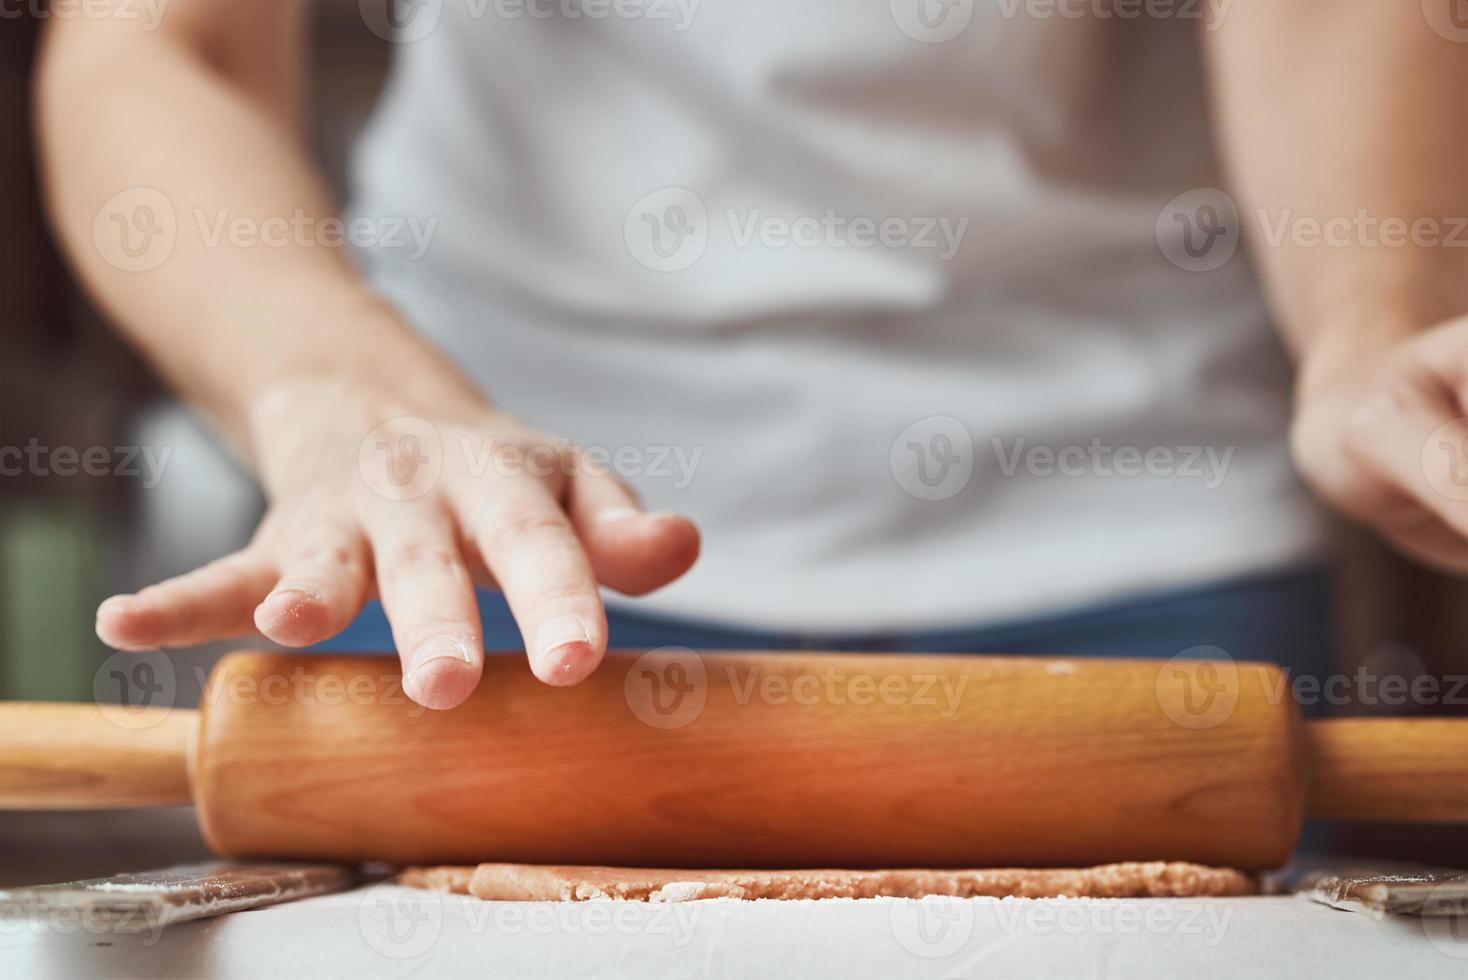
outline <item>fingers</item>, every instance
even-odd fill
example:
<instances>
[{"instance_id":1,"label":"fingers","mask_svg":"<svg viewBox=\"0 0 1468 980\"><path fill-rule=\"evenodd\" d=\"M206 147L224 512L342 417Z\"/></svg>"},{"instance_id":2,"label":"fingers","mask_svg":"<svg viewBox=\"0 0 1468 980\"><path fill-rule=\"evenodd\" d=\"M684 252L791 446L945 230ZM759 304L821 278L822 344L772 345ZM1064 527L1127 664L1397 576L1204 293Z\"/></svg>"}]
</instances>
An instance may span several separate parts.
<instances>
[{"instance_id":1,"label":"fingers","mask_svg":"<svg viewBox=\"0 0 1468 980\"><path fill-rule=\"evenodd\" d=\"M1372 522L1393 546L1424 563L1446 571L1468 571L1468 426L1448 385L1429 370L1405 370L1387 387L1377 392L1352 413L1346 436L1346 456L1359 467L1366 480L1355 482L1339 503L1349 512Z\"/></svg>"},{"instance_id":2,"label":"fingers","mask_svg":"<svg viewBox=\"0 0 1468 980\"><path fill-rule=\"evenodd\" d=\"M114 596L102 603L97 612L96 633L109 646L125 649L186 645L253 633L252 611L269 591L276 578L274 563L260 550L246 549L186 574L145 589L135 595Z\"/></svg>"},{"instance_id":3,"label":"fingers","mask_svg":"<svg viewBox=\"0 0 1468 980\"><path fill-rule=\"evenodd\" d=\"M1383 532L1390 543L1404 553L1435 569L1450 573L1468 572L1468 542L1451 528L1423 512L1421 523L1414 527L1395 530L1387 528Z\"/></svg>"},{"instance_id":4,"label":"fingers","mask_svg":"<svg viewBox=\"0 0 1468 980\"><path fill-rule=\"evenodd\" d=\"M671 582L687 571L698 557L701 541L695 524L680 515L668 513L646 514L633 493L611 474L584 467L570 481L566 506L599 581L611 588L628 595L642 595Z\"/></svg>"},{"instance_id":5,"label":"fingers","mask_svg":"<svg viewBox=\"0 0 1468 980\"><path fill-rule=\"evenodd\" d=\"M449 709L462 703L478 684L483 665L482 631L471 582L446 513L436 506L414 506L386 500L365 522L373 555L378 589L403 664L405 692L417 702L432 709Z\"/></svg>"},{"instance_id":6,"label":"fingers","mask_svg":"<svg viewBox=\"0 0 1468 980\"><path fill-rule=\"evenodd\" d=\"M286 646L305 646L325 640L344 629L361 608L368 588L368 552L364 535L354 524L327 523L312 527L299 542L288 545L281 561L282 575L268 596L254 611L254 625L269 639Z\"/></svg>"},{"instance_id":7,"label":"fingers","mask_svg":"<svg viewBox=\"0 0 1468 980\"><path fill-rule=\"evenodd\" d=\"M1347 450L1360 466L1401 495L1411 500L1462 537L1468 533L1468 421L1459 418L1444 394L1428 386L1415 384L1379 394L1355 413L1347 441Z\"/></svg>"},{"instance_id":8,"label":"fingers","mask_svg":"<svg viewBox=\"0 0 1468 980\"><path fill-rule=\"evenodd\" d=\"M541 483L512 476L489 486L477 485L455 502L465 533L473 538L484 562L498 584L524 636L532 671L544 682L559 686L576 684L593 672L605 653L607 628L595 574L565 513Z\"/></svg>"}]
</instances>

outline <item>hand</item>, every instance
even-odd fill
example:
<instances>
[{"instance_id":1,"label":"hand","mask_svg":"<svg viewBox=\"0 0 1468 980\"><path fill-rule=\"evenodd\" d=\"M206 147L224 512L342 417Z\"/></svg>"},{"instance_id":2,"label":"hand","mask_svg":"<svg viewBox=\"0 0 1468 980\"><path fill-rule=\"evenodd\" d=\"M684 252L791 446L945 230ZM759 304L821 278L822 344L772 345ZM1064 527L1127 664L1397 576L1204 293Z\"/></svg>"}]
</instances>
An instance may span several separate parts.
<instances>
[{"instance_id":1,"label":"hand","mask_svg":"<svg viewBox=\"0 0 1468 980\"><path fill-rule=\"evenodd\" d=\"M300 647L321 641L344 629L374 590L383 602L403 664L405 691L426 707L446 709L464 702L481 677L484 643L473 590L474 580L493 581L503 592L527 643L531 667L538 678L555 686L578 683L595 669L607 648L607 627L597 583L634 596L660 587L686 572L699 553L698 531L680 515L644 513L627 487L570 447L482 404L400 405L338 383L315 383L274 389L258 402L249 420L254 453L271 505L247 548L183 576L101 604L96 629L102 640L119 649L187 645L258 631L281 645Z\"/></svg>"},{"instance_id":2,"label":"hand","mask_svg":"<svg viewBox=\"0 0 1468 980\"><path fill-rule=\"evenodd\" d=\"M1331 358L1328 367L1306 361L1293 436L1294 456L1303 475L1331 505L1371 525L1401 551L1433 566L1455 572L1468 571L1468 389L1468 319L1460 319L1415 336L1361 348L1348 355Z\"/></svg>"}]
</instances>

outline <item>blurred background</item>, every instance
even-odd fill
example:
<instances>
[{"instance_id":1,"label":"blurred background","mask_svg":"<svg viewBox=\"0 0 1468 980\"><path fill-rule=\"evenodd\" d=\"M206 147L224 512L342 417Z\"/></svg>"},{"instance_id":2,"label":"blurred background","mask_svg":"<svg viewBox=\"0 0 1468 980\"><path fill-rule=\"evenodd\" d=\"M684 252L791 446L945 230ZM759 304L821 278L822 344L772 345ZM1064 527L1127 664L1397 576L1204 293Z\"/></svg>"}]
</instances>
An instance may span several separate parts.
<instances>
[{"instance_id":1,"label":"blurred background","mask_svg":"<svg viewBox=\"0 0 1468 980\"><path fill-rule=\"evenodd\" d=\"M43 218L31 130L29 75L40 26L36 17L19 12L0 23L0 422L0 447L9 452L0 482L0 699L91 700L99 668L111 654L91 632L99 600L188 570L244 544L262 511L262 500L250 476L188 411L171 400L136 357L116 338L62 265ZM1356 529L1338 530L1334 559L1338 669L1348 674L1364 666L1378 677L1461 676L1468 671L1468 586L1409 565ZM370 112L387 68L388 45L366 28L354 3L317 4L313 141L327 173L342 187L348 147ZM1462 861L1468 845L1462 830L1360 828L1341 844L1348 849ZM222 647L174 653L177 704L193 704L201 674ZM1345 713L1465 713L1465 690L1454 703L1422 707L1354 704ZM46 837L28 830L29 845L75 838L71 818L56 815L43 821ZM56 473L91 450L107 463L108 475ZM48 467L18 461L14 450L44 449ZM189 835L187 814L155 815ZM146 866L147 855L133 853L130 865ZM0 857L8 848L0 814Z\"/></svg>"}]
</instances>

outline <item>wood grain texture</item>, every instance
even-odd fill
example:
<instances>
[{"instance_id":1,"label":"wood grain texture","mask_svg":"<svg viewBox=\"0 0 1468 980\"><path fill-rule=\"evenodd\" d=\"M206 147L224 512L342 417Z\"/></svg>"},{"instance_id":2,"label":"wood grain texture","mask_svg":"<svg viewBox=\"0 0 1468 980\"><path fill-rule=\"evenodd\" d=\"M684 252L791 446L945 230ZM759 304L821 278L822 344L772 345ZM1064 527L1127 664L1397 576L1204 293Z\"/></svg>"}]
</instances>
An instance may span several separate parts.
<instances>
[{"instance_id":1,"label":"wood grain texture","mask_svg":"<svg viewBox=\"0 0 1468 980\"><path fill-rule=\"evenodd\" d=\"M432 713L407 701L394 658L235 654L212 674L201 712L80 705L0 704L0 808L118 807L189 802L192 784L205 837L220 854L448 863L617 864L642 867L1061 867L1100 862L1168 860L1261 869L1287 860L1308 799L1310 814L1332 819L1468 823L1468 722L1460 719L1349 719L1301 725L1278 669L1260 664L807 653L612 655L592 680L572 689L549 688L532 678L521 655L493 656L477 694L454 712Z\"/></svg>"},{"instance_id":2,"label":"wood grain texture","mask_svg":"<svg viewBox=\"0 0 1468 980\"><path fill-rule=\"evenodd\" d=\"M1318 721L1308 727L1310 766L1308 805L1310 815L1326 819L1418 823L1468 823L1468 720L1443 718L1366 718Z\"/></svg>"},{"instance_id":3,"label":"wood grain texture","mask_svg":"<svg viewBox=\"0 0 1468 980\"><path fill-rule=\"evenodd\" d=\"M481 687L467 704L451 712L426 712L403 699L391 659L235 654L219 664L204 706L195 782L205 836L220 854L455 863L488 861L708 868L1070 866L1132 860L1177 860L1254 869L1279 865L1291 851L1301 817L1304 777L1299 726L1293 706L1270 695L1283 687L1274 667L1031 658L765 653L613 655L589 681L572 689L553 689L534 680L520 655L490 656Z\"/></svg>"},{"instance_id":4,"label":"wood grain texture","mask_svg":"<svg viewBox=\"0 0 1468 980\"><path fill-rule=\"evenodd\" d=\"M11 703L0 706L0 807L7 809L95 809L192 803L187 758L189 744L198 724L198 715L190 710L155 708L128 709L90 704L51 704Z\"/></svg>"}]
</instances>

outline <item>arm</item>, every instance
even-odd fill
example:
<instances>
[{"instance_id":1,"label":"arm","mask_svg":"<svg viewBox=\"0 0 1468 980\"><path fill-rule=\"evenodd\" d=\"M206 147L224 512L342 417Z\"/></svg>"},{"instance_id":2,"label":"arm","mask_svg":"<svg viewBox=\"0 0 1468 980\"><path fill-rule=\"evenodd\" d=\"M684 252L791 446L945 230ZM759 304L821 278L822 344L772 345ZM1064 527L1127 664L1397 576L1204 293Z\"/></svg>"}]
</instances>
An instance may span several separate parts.
<instances>
[{"instance_id":1,"label":"arm","mask_svg":"<svg viewBox=\"0 0 1468 980\"><path fill-rule=\"evenodd\" d=\"M154 32L130 19L85 17L53 19L48 25L39 73L39 119L54 223L83 281L125 333L184 395L206 410L245 453L253 453L245 413L255 394L295 375L340 375L344 371L385 388L449 393L466 410L481 403L472 388L359 282L341 249L303 246L240 247L199 227L222 212L258 220L300 212L316 223L335 213L326 188L300 149L304 22L309 5L295 0L187 0L172 4ZM134 232L128 198L118 201L120 222L103 222L103 241L94 242L94 218L114 194L135 188L155 188L167 199L171 215L154 208L154 217L177 228L173 248L157 240L156 267L139 273L120 268L120 235Z\"/></svg>"},{"instance_id":2,"label":"arm","mask_svg":"<svg viewBox=\"0 0 1468 980\"><path fill-rule=\"evenodd\" d=\"M1468 184L1460 174L1468 143L1462 93L1468 90L1468 46L1439 34L1417 3L1323 0L1240 0L1204 39L1221 141L1247 234L1287 339L1297 354L1300 367L1293 441L1298 467L1320 494L1345 513L1371 524L1403 550L1438 566L1468 571L1468 470L1458 472L1468 440L1468 340ZM1313 222L1328 222L1323 240Z\"/></svg>"},{"instance_id":3,"label":"arm","mask_svg":"<svg viewBox=\"0 0 1468 980\"><path fill-rule=\"evenodd\" d=\"M293 241L253 245L211 232L219 214L313 223L333 215L332 201L298 140L306 4L293 0L174 0L155 31L120 17L57 18L49 22L38 78L38 110L50 204L58 234L81 278L124 332L177 388L211 417L260 473L271 507L250 547L203 569L102 605L98 633L113 645L135 647L194 643L258 630L283 645L306 646L340 631L375 589L388 611L411 696L434 708L459 704L479 679L484 643L472 592L472 576L495 579L517 616L537 674L551 683L575 683L597 665L607 641L598 583L635 594L661 585L687 570L697 552L697 532L681 517L642 514L629 490L552 439L500 413L356 276L342 249ZM540 460L537 447L554 449L558 465L484 468L460 449L492 443ZM432 476L401 487L403 472Z\"/></svg>"}]
</instances>

